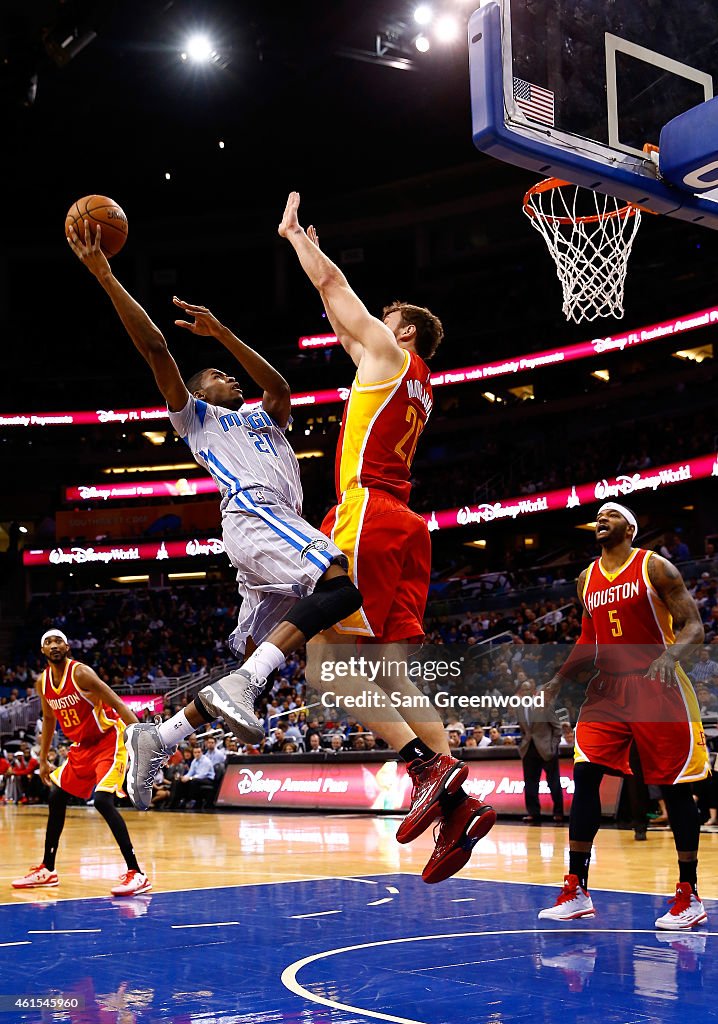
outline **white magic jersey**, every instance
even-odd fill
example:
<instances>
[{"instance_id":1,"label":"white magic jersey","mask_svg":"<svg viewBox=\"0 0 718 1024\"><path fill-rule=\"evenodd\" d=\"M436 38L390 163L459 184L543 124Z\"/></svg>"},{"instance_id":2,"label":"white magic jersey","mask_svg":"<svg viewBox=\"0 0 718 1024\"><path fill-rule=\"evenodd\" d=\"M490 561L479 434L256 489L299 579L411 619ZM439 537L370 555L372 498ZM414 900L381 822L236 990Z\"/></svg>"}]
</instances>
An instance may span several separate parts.
<instances>
[{"instance_id":1,"label":"white magic jersey","mask_svg":"<svg viewBox=\"0 0 718 1024\"><path fill-rule=\"evenodd\" d=\"M221 508L223 512L236 497L249 488L265 488L271 490L300 514L303 497L298 462L282 428L260 407L252 411L236 411L209 404L190 395L188 402L180 412L169 412L169 418L174 428L189 447L196 461L210 472L222 495Z\"/></svg>"}]
</instances>

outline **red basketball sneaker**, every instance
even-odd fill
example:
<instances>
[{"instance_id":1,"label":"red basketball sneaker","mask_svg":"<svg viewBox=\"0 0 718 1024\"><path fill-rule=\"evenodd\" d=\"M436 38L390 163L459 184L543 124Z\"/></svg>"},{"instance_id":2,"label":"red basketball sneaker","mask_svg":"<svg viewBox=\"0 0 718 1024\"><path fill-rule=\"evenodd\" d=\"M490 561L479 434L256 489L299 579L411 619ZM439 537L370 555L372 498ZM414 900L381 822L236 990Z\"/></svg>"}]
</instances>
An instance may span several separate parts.
<instances>
[{"instance_id":1,"label":"red basketball sneaker","mask_svg":"<svg viewBox=\"0 0 718 1024\"><path fill-rule=\"evenodd\" d=\"M487 834L496 822L496 813L493 808L472 797L468 797L457 806L441 824L436 841L435 849L422 873L422 879L427 883L436 883L442 881L458 872L469 860L474 847L479 840Z\"/></svg>"},{"instance_id":2,"label":"red basketball sneaker","mask_svg":"<svg viewBox=\"0 0 718 1024\"><path fill-rule=\"evenodd\" d=\"M406 766L413 783L411 806L396 834L397 842L404 844L412 841L428 828L431 823L441 815L439 800L444 793L453 794L458 790L468 776L468 768L466 764L446 754L437 754L430 761L418 764L414 762Z\"/></svg>"}]
</instances>

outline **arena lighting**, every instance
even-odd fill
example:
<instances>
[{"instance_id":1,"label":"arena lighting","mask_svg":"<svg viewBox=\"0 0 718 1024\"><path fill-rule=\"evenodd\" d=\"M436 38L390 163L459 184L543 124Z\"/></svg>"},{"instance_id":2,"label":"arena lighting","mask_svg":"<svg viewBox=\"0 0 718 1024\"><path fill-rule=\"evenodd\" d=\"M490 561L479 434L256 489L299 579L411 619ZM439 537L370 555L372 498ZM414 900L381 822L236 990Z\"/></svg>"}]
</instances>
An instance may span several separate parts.
<instances>
[{"instance_id":1,"label":"arena lighting","mask_svg":"<svg viewBox=\"0 0 718 1024\"><path fill-rule=\"evenodd\" d=\"M149 582L149 575L128 575L112 578L114 582L124 583L141 582Z\"/></svg>"},{"instance_id":2,"label":"arena lighting","mask_svg":"<svg viewBox=\"0 0 718 1024\"><path fill-rule=\"evenodd\" d=\"M171 580L203 579L208 575L205 571L197 571L195 572L182 572L168 573L167 578Z\"/></svg>"},{"instance_id":3,"label":"arena lighting","mask_svg":"<svg viewBox=\"0 0 718 1024\"><path fill-rule=\"evenodd\" d=\"M130 467L107 467L102 470L103 474L114 475L118 475L136 473L143 473L173 471L196 469L198 465L194 462L182 462L184 463L170 464L147 465Z\"/></svg>"},{"instance_id":4,"label":"arena lighting","mask_svg":"<svg viewBox=\"0 0 718 1024\"><path fill-rule=\"evenodd\" d=\"M423 34L418 36L415 40L415 46L418 51L422 53L428 52L430 48L430 40Z\"/></svg>"},{"instance_id":5,"label":"arena lighting","mask_svg":"<svg viewBox=\"0 0 718 1024\"><path fill-rule=\"evenodd\" d=\"M655 467L639 472L563 488L548 492L510 498L422 514L430 531L478 525L483 527L492 522L509 519L513 522L530 514L577 508L602 502L611 497L647 492L655 496L656 492L670 486L718 476L718 455L711 453L678 463ZM191 558L222 555L225 546L218 537L207 538L194 538L184 541L139 541L133 544L58 547L51 549L24 549L22 557L25 566L144 561L160 561L171 558Z\"/></svg>"},{"instance_id":6,"label":"arena lighting","mask_svg":"<svg viewBox=\"0 0 718 1024\"><path fill-rule=\"evenodd\" d=\"M145 431L141 433L150 443L157 446L164 444L167 437L167 431Z\"/></svg>"},{"instance_id":7,"label":"arena lighting","mask_svg":"<svg viewBox=\"0 0 718 1024\"><path fill-rule=\"evenodd\" d=\"M216 56L216 52L207 36L201 34L197 34L188 38L185 50L181 55L183 60L189 60L195 63L208 63Z\"/></svg>"},{"instance_id":8,"label":"arena lighting","mask_svg":"<svg viewBox=\"0 0 718 1024\"><path fill-rule=\"evenodd\" d=\"M610 373L608 369L601 369L592 371L591 376L604 382L609 382L610 378Z\"/></svg>"},{"instance_id":9,"label":"arena lighting","mask_svg":"<svg viewBox=\"0 0 718 1024\"><path fill-rule=\"evenodd\" d=\"M436 372L430 378L433 387L471 383L550 367L607 353L619 352L718 323L718 305L673 319L643 327L637 327L616 335L595 338L575 344L507 358L500 361ZM124 426L142 421L167 419L166 406L149 408L66 412L12 413L0 414L0 427L59 426L112 423ZM344 386L323 391L293 394L291 402L293 407L314 406L346 402L351 388ZM248 411L259 406L259 398L248 400L243 407ZM150 467L149 471L153 471L158 467Z\"/></svg>"},{"instance_id":10,"label":"arena lighting","mask_svg":"<svg viewBox=\"0 0 718 1024\"><path fill-rule=\"evenodd\" d=\"M459 25L457 19L450 15L444 15L435 22L434 33L438 41L442 43L449 43L454 41L458 38L459 32Z\"/></svg>"},{"instance_id":11,"label":"arena lighting","mask_svg":"<svg viewBox=\"0 0 718 1024\"><path fill-rule=\"evenodd\" d=\"M427 25L432 21L433 13L429 5L425 4L420 4L414 11L414 19L417 24L423 26Z\"/></svg>"}]
</instances>

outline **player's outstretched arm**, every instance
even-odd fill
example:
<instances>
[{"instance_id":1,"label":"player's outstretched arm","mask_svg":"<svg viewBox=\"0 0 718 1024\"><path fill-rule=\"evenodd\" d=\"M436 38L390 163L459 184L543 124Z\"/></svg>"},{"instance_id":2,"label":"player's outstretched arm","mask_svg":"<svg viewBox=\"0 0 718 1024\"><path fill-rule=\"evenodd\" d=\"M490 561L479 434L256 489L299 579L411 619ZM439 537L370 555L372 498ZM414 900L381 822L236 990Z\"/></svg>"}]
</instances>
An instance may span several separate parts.
<instances>
[{"instance_id":1,"label":"player's outstretched arm","mask_svg":"<svg viewBox=\"0 0 718 1024\"><path fill-rule=\"evenodd\" d=\"M138 723L138 719L134 713L114 691L102 681L89 666L80 664L75 670L74 680L78 688L89 698L95 702L99 700L117 712L122 721L127 725Z\"/></svg>"},{"instance_id":2,"label":"player's outstretched arm","mask_svg":"<svg viewBox=\"0 0 718 1024\"><path fill-rule=\"evenodd\" d=\"M364 350L360 343L354 338L350 334L343 323L339 319L332 307L329 297L326 292L320 291L327 318L339 342L358 368ZM317 231L313 225L309 225L306 231L308 238L317 248L321 248Z\"/></svg>"},{"instance_id":3,"label":"player's outstretched arm","mask_svg":"<svg viewBox=\"0 0 718 1024\"><path fill-rule=\"evenodd\" d=\"M179 411L186 405L189 395L174 359L168 350L165 338L143 308L126 290L114 276L107 259L101 250L101 224L96 228L94 241L89 245L80 240L73 227L69 228L68 241L74 253L98 281L110 298L123 324L135 346L151 368L158 386L171 411ZM90 237L88 221L85 220L85 239Z\"/></svg>"},{"instance_id":4,"label":"player's outstretched arm","mask_svg":"<svg viewBox=\"0 0 718 1024\"><path fill-rule=\"evenodd\" d=\"M372 372L391 376L401 368L404 360L404 354L390 329L379 319L371 315L364 304L350 287L344 274L308 236L298 221L299 194L293 191L288 198L283 217L278 229L280 236L286 238L293 247L305 272L331 308L332 314L351 338L372 358Z\"/></svg>"},{"instance_id":5,"label":"player's outstretched arm","mask_svg":"<svg viewBox=\"0 0 718 1024\"><path fill-rule=\"evenodd\" d=\"M261 355L241 340L228 328L223 324L204 306L190 304L174 296L173 300L174 304L191 316L194 321L176 320L175 324L197 335L214 337L230 352L252 379L264 391L262 405L266 412L281 426L285 426L289 420L291 408L291 393L289 385L283 376Z\"/></svg>"},{"instance_id":6,"label":"player's outstretched arm","mask_svg":"<svg viewBox=\"0 0 718 1024\"><path fill-rule=\"evenodd\" d=\"M675 664L688 653L693 646L704 641L704 628L697 605L688 592L680 572L673 564L661 556L653 553L648 561L648 575L651 583L672 617L676 641L649 667L648 675L652 678L660 678L661 682L669 684L675 681Z\"/></svg>"}]
</instances>

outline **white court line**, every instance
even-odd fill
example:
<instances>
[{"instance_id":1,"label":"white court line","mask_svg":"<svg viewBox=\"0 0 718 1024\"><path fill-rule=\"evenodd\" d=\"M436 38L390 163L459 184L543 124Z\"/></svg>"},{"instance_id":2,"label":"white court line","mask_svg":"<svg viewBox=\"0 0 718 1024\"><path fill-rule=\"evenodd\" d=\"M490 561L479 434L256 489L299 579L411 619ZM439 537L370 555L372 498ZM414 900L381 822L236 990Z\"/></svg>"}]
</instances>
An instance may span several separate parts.
<instances>
[{"instance_id":1,"label":"white court line","mask_svg":"<svg viewBox=\"0 0 718 1024\"><path fill-rule=\"evenodd\" d=\"M59 929L37 930L28 930L27 934L45 934L52 935L73 934L94 933L98 933L103 930L99 928L94 929Z\"/></svg>"},{"instance_id":2,"label":"white court line","mask_svg":"<svg viewBox=\"0 0 718 1024\"><path fill-rule=\"evenodd\" d=\"M451 899L450 901L454 903L472 902L475 901L475 897L470 897L472 898L459 898Z\"/></svg>"},{"instance_id":3,"label":"white court line","mask_svg":"<svg viewBox=\"0 0 718 1024\"><path fill-rule=\"evenodd\" d=\"M222 922L198 923L194 923L179 925L171 925L171 929L178 929L201 928L209 927L232 926L239 925L242 923L238 921L220 921Z\"/></svg>"},{"instance_id":4,"label":"white court line","mask_svg":"<svg viewBox=\"0 0 718 1024\"><path fill-rule=\"evenodd\" d=\"M399 894L400 890L398 888L388 885L390 886L386 886L388 892L394 894Z\"/></svg>"},{"instance_id":5,"label":"white court line","mask_svg":"<svg viewBox=\"0 0 718 1024\"><path fill-rule=\"evenodd\" d=\"M308 881L322 881L339 880L364 881L368 884L380 884L362 879L327 875L305 875L297 878L238 883L220 886L189 886L179 889L174 889L155 891L151 895L156 896L173 893L180 893L185 894L189 891L204 892L222 889L231 889L255 886L291 884L297 884ZM43 901L43 905L49 905L60 902L75 901L104 900L109 903L111 897L107 895L99 895L86 897L56 897ZM17 900L5 901L0 900L0 907L26 905L30 902ZM376 873L376 877L392 876L398 874L405 874L411 876L411 872L392 872ZM187 874L189 878L191 874L189 870Z\"/></svg>"},{"instance_id":6,"label":"white court line","mask_svg":"<svg viewBox=\"0 0 718 1024\"><path fill-rule=\"evenodd\" d=\"M316 912L291 916L291 919L304 919L331 915L338 914L342 913L342 910L334 909L336 910L328 910L320 912Z\"/></svg>"},{"instance_id":7,"label":"white court line","mask_svg":"<svg viewBox=\"0 0 718 1024\"><path fill-rule=\"evenodd\" d=\"M493 931L451 933L410 937L376 941L338 948L310 955L292 963L282 971L281 981L289 991L311 1002L351 1013L360 1013L368 1017L397 1024L425 1024L425 1022L390 1015L325 998L312 992L297 981L297 975L305 966L320 960L344 953L371 948L416 942L441 940L470 937L476 938L513 935L556 934L565 938L567 933L565 929L555 927L543 929L517 929ZM581 928L580 936L595 934L637 934L656 935L656 929ZM714 933L701 931L697 933L706 936L718 935ZM666 931L662 934L671 934L677 936L683 933Z\"/></svg>"},{"instance_id":8,"label":"white court line","mask_svg":"<svg viewBox=\"0 0 718 1024\"><path fill-rule=\"evenodd\" d=\"M0 943L0 948L4 948L8 947L32 944L31 940L24 940L22 941L16 941L12 942Z\"/></svg>"},{"instance_id":9,"label":"white court line","mask_svg":"<svg viewBox=\"0 0 718 1024\"><path fill-rule=\"evenodd\" d=\"M360 878L349 876L336 876L336 880L342 880L361 883L364 884L377 885L380 884L376 881Z\"/></svg>"},{"instance_id":10,"label":"white court line","mask_svg":"<svg viewBox=\"0 0 718 1024\"><path fill-rule=\"evenodd\" d=\"M387 897L375 900L368 903L367 906L377 906L388 903L393 902L393 897Z\"/></svg>"}]
</instances>

